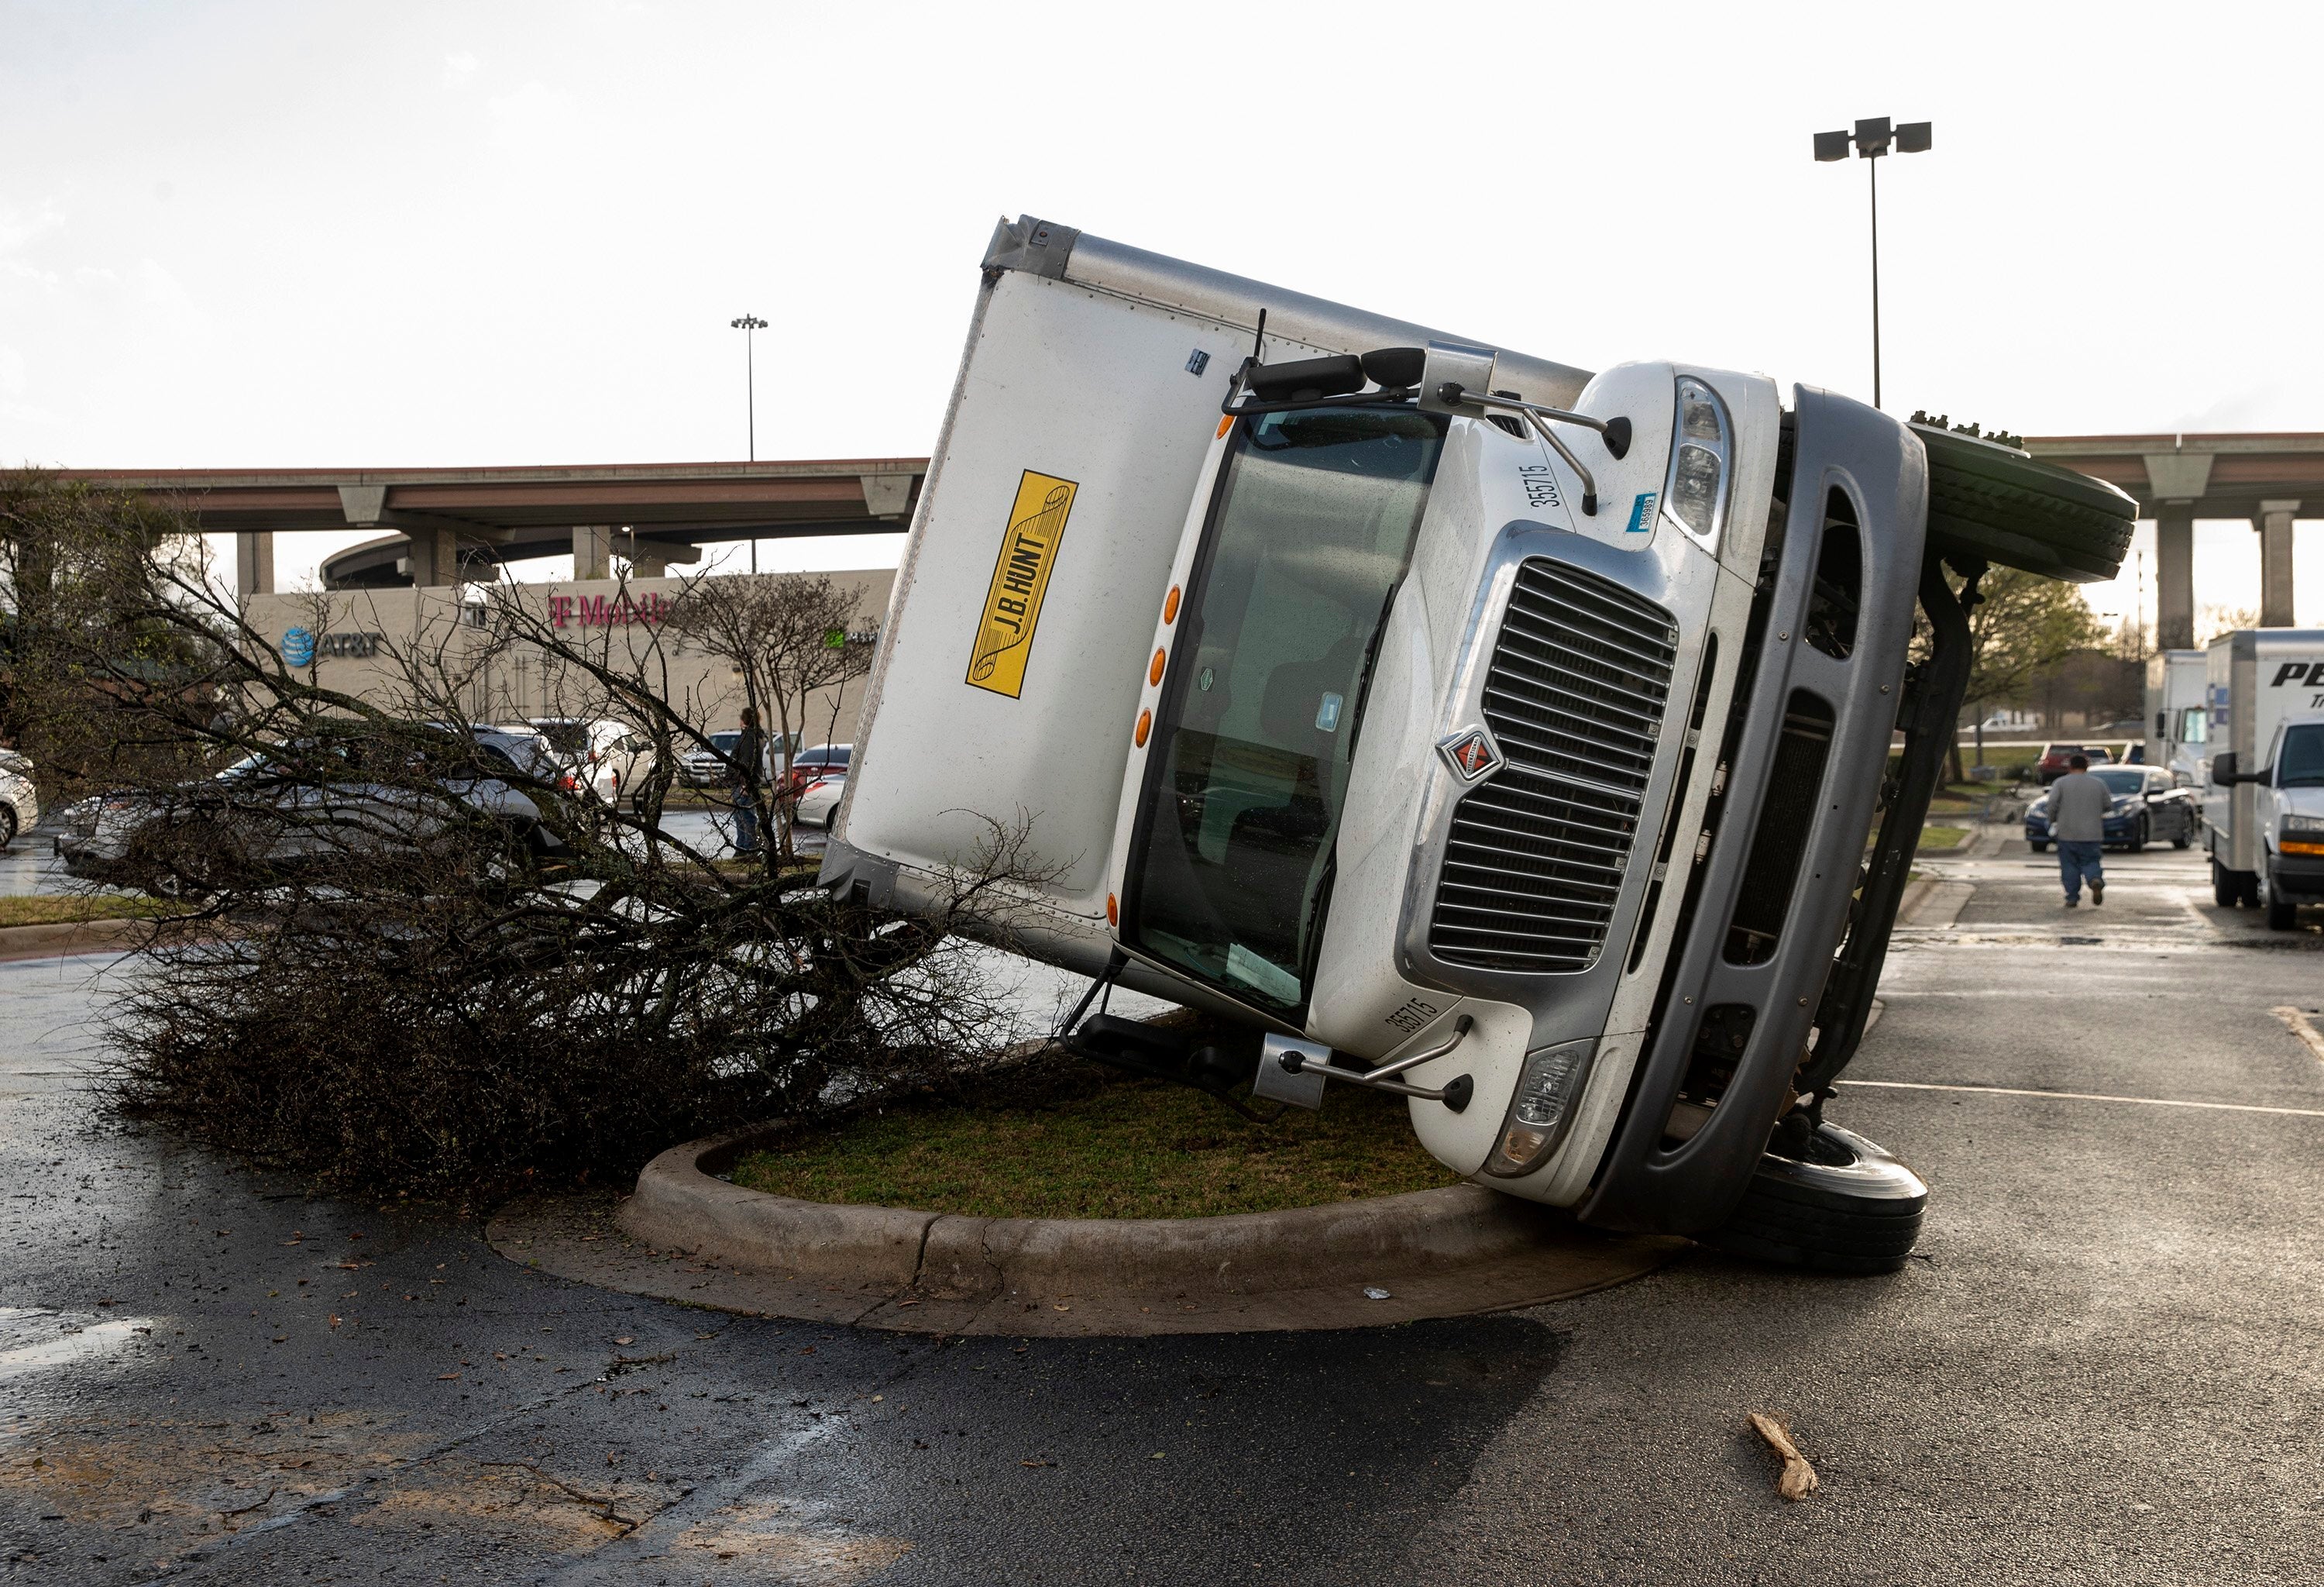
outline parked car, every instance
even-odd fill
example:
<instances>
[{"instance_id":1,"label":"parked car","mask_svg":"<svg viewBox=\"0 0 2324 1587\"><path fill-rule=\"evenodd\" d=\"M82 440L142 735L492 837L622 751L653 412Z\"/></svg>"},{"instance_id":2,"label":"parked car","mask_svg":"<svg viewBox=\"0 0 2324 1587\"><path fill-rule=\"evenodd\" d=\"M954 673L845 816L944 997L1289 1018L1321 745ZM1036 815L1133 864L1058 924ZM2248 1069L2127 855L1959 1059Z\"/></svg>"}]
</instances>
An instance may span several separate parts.
<instances>
[{"instance_id":1,"label":"parked car","mask_svg":"<svg viewBox=\"0 0 2324 1587\"><path fill-rule=\"evenodd\" d=\"M2070 770L2070 759L2076 754L2084 755L2092 768L2112 762L2114 757L2105 746L2071 743L2052 743L2045 745L2037 768L2039 781L2044 788Z\"/></svg>"},{"instance_id":2,"label":"parked car","mask_svg":"<svg viewBox=\"0 0 2324 1587\"><path fill-rule=\"evenodd\" d=\"M571 792L574 789L562 783L567 768L544 734L530 725L505 726L492 724L433 721L420 724L457 739L468 739L498 753L521 778Z\"/></svg>"},{"instance_id":3,"label":"parked car","mask_svg":"<svg viewBox=\"0 0 2324 1587\"><path fill-rule=\"evenodd\" d=\"M824 744L803 750L790 761L785 774L785 792L793 797L801 797L810 784L823 778L835 776L844 779L849 764L853 746L849 744Z\"/></svg>"},{"instance_id":4,"label":"parked car","mask_svg":"<svg viewBox=\"0 0 2324 1587\"><path fill-rule=\"evenodd\" d=\"M843 771L825 775L810 782L798 795L794 818L797 827L831 832L845 788L845 775Z\"/></svg>"},{"instance_id":5,"label":"parked car","mask_svg":"<svg viewBox=\"0 0 2324 1587\"><path fill-rule=\"evenodd\" d=\"M35 825L39 817L38 798L30 761L18 752L0 749L0 849L5 849L21 833Z\"/></svg>"},{"instance_id":6,"label":"parked car","mask_svg":"<svg viewBox=\"0 0 2324 1587\"><path fill-rule=\"evenodd\" d=\"M2196 791L2178 785L2166 768L2139 766L2094 767L2092 772L2113 797L2103 822L2103 844L2136 853L2153 841L2169 841L2174 848L2188 849L2200 826L2200 807ZM2049 796L2044 794L2029 806L2024 824L2026 840L2035 853L2047 852L2052 841Z\"/></svg>"},{"instance_id":7,"label":"parked car","mask_svg":"<svg viewBox=\"0 0 2324 1587\"><path fill-rule=\"evenodd\" d=\"M740 737L740 729L725 729L706 735L710 748L695 747L682 752L678 757L677 781L687 787L724 789L729 785L732 752ZM771 783L776 764L771 743L761 758L761 778Z\"/></svg>"},{"instance_id":8,"label":"parked car","mask_svg":"<svg viewBox=\"0 0 2324 1587\"><path fill-rule=\"evenodd\" d=\"M57 842L68 872L86 879L164 893L201 890L213 876L253 867L285 874L346 856L434 850L455 817L447 805L500 822L537 858L561 852L562 844L540 824L540 809L521 787L537 783L538 768L520 764L505 743L530 754L529 734L466 734L441 724L425 724L417 735L389 738L361 731L305 740L247 756L208 779L166 789L112 792L75 805L69 831ZM438 799L414 785L414 772L449 798ZM318 775L335 761L346 773Z\"/></svg>"},{"instance_id":9,"label":"parked car","mask_svg":"<svg viewBox=\"0 0 2324 1587\"><path fill-rule=\"evenodd\" d=\"M539 734L555 756L562 776L572 780L572 791L585 789L608 806L617 804L624 789L631 789L651 770L655 758L651 739L626 724L604 718L536 717L528 719L521 731Z\"/></svg>"}]
</instances>

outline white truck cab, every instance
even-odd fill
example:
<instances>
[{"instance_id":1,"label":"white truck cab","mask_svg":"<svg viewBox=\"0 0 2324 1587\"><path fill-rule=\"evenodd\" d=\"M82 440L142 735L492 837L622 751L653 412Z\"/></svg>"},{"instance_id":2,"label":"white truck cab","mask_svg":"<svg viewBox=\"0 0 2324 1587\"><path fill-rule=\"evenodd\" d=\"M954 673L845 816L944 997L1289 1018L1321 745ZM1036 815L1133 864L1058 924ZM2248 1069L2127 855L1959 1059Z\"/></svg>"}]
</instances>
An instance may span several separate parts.
<instances>
[{"instance_id":1,"label":"white truck cab","mask_svg":"<svg viewBox=\"0 0 2324 1587\"><path fill-rule=\"evenodd\" d=\"M1617 1227L1702 1232L1724 1225L1766 1165L1772 1129L1788 1120L1795 1167L1852 1162L1880 1268L1904 1259L1923 1194L1907 1170L1819 1117L1831 1076L1855 1047L1966 669L1966 618L1928 546L1931 447L1974 449L1979 466L2040 468L2007 447L1923 432L1844 397L1743 374L1652 360L1585 373L1023 219L996 233L958 382L898 577L824 886L904 909L936 897L996 820L1026 822L1033 871L1011 940L1044 959L1264 1029L1255 1095L1315 1106L1329 1079L1399 1092L1428 1150L1479 1182ZM1157 1037L1078 1010L1071 1038L1091 1056L1218 1081ZM1916 603L1930 607L1939 654L1906 677ZM1894 729L1913 738L1904 777L1885 771ZM1950 551L1972 586L1983 561Z\"/></svg>"},{"instance_id":2,"label":"white truck cab","mask_svg":"<svg viewBox=\"0 0 2324 1587\"><path fill-rule=\"evenodd\" d=\"M2215 638L2208 650L2212 757L2204 803L2205 842L2210 858L2216 903L2224 908L2240 904L2264 909L2271 928L2292 930L2301 904L2324 904L2324 630L2264 629L2237 631Z\"/></svg>"},{"instance_id":3,"label":"white truck cab","mask_svg":"<svg viewBox=\"0 0 2324 1587\"><path fill-rule=\"evenodd\" d=\"M2144 761L2169 770L2179 787L2201 788L2207 780L2209 706L2208 695L2209 662L2205 650L2171 649L2153 654L2146 660Z\"/></svg>"}]
</instances>

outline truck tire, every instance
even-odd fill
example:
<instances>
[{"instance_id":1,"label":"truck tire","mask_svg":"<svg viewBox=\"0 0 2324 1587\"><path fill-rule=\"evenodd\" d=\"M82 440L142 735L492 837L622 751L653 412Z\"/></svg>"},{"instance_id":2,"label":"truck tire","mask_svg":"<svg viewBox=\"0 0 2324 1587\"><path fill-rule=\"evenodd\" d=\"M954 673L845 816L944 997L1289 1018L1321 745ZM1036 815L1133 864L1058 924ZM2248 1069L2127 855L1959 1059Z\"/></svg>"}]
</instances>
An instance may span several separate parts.
<instances>
[{"instance_id":1,"label":"truck tire","mask_svg":"<svg viewBox=\"0 0 2324 1587\"><path fill-rule=\"evenodd\" d=\"M1930 466L1928 533L1932 543L2031 572L2080 583L2115 578L2126 552L2138 510L2135 500L2110 484L2032 457L2020 450L1924 424L1912 426L1924 445Z\"/></svg>"},{"instance_id":2,"label":"truck tire","mask_svg":"<svg viewBox=\"0 0 2324 1587\"><path fill-rule=\"evenodd\" d=\"M1797 1158L1771 1150L1765 1155L1740 1204L1726 1225L1701 1237L1702 1242L1738 1256L1828 1272L1865 1275L1895 1271L1904 1265L1921 1231L1927 1196L1926 1186L1909 1168L1873 1142L1826 1122Z\"/></svg>"},{"instance_id":3,"label":"truck tire","mask_svg":"<svg viewBox=\"0 0 2324 1587\"><path fill-rule=\"evenodd\" d=\"M2284 895L2270 878L2261 893L2260 900L2264 909L2266 925L2269 929L2278 931L2290 931L2297 929L2297 903Z\"/></svg>"},{"instance_id":4,"label":"truck tire","mask_svg":"<svg viewBox=\"0 0 2324 1587\"><path fill-rule=\"evenodd\" d=\"M2222 865L2214 858L2210 862L2211 876L2215 904L2221 909L2234 909L2240 901L2241 890L2236 873Z\"/></svg>"}]
</instances>

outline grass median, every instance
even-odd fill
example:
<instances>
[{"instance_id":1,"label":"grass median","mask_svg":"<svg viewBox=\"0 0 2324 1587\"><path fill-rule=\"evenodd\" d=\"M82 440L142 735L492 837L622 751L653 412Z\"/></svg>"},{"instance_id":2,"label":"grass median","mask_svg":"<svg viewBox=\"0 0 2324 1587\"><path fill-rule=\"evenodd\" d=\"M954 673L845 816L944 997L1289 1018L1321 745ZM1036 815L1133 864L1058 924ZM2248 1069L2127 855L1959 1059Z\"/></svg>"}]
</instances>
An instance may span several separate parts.
<instances>
[{"instance_id":1,"label":"grass median","mask_svg":"<svg viewBox=\"0 0 2324 1587\"><path fill-rule=\"evenodd\" d=\"M100 920L157 918L183 912L183 906L165 900L115 894L0 895L0 927L62 924L79 924Z\"/></svg>"},{"instance_id":2,"label":"grass median","mask_svg":"<svg viewBox=\"0 0 2324 1587\"><path fill-rule=\"evenodd\" d=\"M732 1173L737 1186L806 1200L897 1206L974 1216L1045 1218L1188 1218L1306 1206L1439 1187L1459 1180L1419 1147L1401 1098L1335 1086L1319 1113L1293 1109L1270 1124L1250 1123L1191 1087L1137 1078L1094 1085L1051 1101L990 1106L913 1106L861 1117L743 1158Z\"/></svg>"}]
</instances>

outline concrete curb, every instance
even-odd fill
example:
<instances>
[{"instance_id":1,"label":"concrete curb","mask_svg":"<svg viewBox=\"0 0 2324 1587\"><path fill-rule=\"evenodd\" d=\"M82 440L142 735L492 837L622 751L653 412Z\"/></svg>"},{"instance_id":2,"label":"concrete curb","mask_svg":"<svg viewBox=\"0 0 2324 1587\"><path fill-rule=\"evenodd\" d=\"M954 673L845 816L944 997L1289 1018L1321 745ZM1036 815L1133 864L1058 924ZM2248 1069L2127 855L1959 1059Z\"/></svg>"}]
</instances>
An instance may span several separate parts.
<instances>
[{"instance_id":1,"label":"concrete curb","mask_svg":"<svg viewBox=\"0 0 2324 1587\"><path fill-rule=\"evenodd\" d=\"M86 954L124 951L139 943L153 923L143 919L107 918L87 921L51 923L0 927L0 962Z\"/></svg>"},{"instance_id":2,"label":"concrete curb","mask_svg":"<svg viewBox=\"0 0 2324 1587\"><path fill-rule=\"evenodd\" d=\"M758 1129L688 1143L661 1154L641 1173L636 1194L618 1207L536 1203L503 1211L487 1235L504 1255L567 1277L698 1305L908 1331L1019 1335L1124 1334L1344 1327L1500 1309L1569 1297L1644 1274L1687 1247L1684 1241L1615 1236L1580 1227L1569 1215L1469 1186L1275 1212L1185 1220L1039 1220L982 1218L899 1208L807 1203L744 1189L715 1177L751 1149L779 1137L780 1129Z\"/></svg>"}]
</instances>

